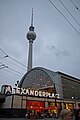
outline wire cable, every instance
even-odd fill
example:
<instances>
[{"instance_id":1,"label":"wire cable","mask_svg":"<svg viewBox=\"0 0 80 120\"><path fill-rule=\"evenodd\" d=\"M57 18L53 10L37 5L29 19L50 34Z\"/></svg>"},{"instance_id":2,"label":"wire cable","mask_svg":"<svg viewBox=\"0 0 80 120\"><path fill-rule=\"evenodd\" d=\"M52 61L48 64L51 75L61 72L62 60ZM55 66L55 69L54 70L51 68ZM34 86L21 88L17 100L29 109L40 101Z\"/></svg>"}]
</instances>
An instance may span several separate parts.
<instances>
[{"instance_id":1,"label":"wire cable","mask_svg":"<svg viewBox=\"0 0 80 120\"><path fill-rule=\"evenodd\" d=\"M0 48L0 49L7 57L7 54Z\"/></svg>"},{"instance_id":2,"label":"wire cable","mask_svg":"<svg viewBox=\"0 0 80 120\"><path fill-rule=\"evenodd\" d=\"M26 66L20 62L13 58L9 56L8 57L21 65L25 67L28 67Z\"/></svg>"},{"instance_id":3,"label":"wire cable","mask_svg":"<svg viewBox=\"0 0 80 120\"><path fill-rule=\"evenodd\" d=\"M78 34L80 35L80 33L73 25L63 14L54 4L51 0L47 0L52 4L52 6L56 8L56 9L61 15L71 26L77 33Z\"/></svg>"},{"instance_id":4,"label":"wire cable","mask_svg":"<svg viewBox=\"0 0 80 120\"><path fill-rule=\"evenodd\" d=\"M5 63L0 62L0 64L4 65L2 66L9 69L19 74L23 75L23 74L11 68L4 64Z\"/></svg>"},{"instance_id":5,"label":"wire cable","mask_svg":"<svg viewBox=\"0 0 80 120\"><path fill-rule=\"evenodd\" d=\"M4 68L8 68L8 66L2 66L4 67L0 67L0 70Z\"/></svg>"},{"instance_id":6,"label":"wire cable","mask_svg":"<svg viewBox=\"0 0 80 120\"><path fill-rule=\"evenodd\" d=\"M18 73L13 71L14 70L4 69L6 71L10 73L15 74L18 76L20 76L22 75Z\"/></svg>"},{"instance_id":7,"label":"wire cable","mask_svg":"<svg viewBox=\"0 0 80 120\"><path fill-rule=\"evenodd\" d=\"M6 61L7 61L15 66L16 66L24 70L25 70L25 69L14 63L9 60L6 59Z\"/></svg>"},{"instance_id":8,"label":"wire cable","mask_svg":"<svg viewBox=\"0 0 80 120\"><path fill-rule=\"evenodd\" d=\"M6 62L7 61L12 64L24 70L25 70L25 69L14 63L9 60L6 59ZM3 59L7 57L5 56L1 58L0 57L1 60L5 60L5 59Z\"/></svg>"},{"instance_id":9,"label":"wire cable","mask_svg":"<svg viewBox=\"0 0 80 120\"><path fill-rule=\"evenodd\" d=\"M24 75L22 73L15 70L9 67L7 68L19 74Z\"/></svg>"},{"instance_id":10,"label":"wire cable","mask_svg":"<svg viewBox=\"0 0 80 120\"><path fill-rule=\"evenodd\" d=\"M0 63L2 66L5 66L5 64L1 62Z\"/></svg>"},{"instance_id":11,"label":"wire cable","mask_svg":"<svg viewBox=\"0 0 80 120\"><path fill-rule=\"evenodd\" d=\"M79 12L80 12L80 10L75 4L72 0L71 1L72 3Z\"/></svg>"},{"instance_id":12,"label":"wire cable","mask_svg":"<svg viewBox=\"0 0 80 120\"><path fill-rule=\"evenodd\" d=\"M5 52L4 51L4 50L0 48L1 51L5 54L5 58L8 57L16 62L21 65L25 67L28 67L15 59L11 57Z\"/></svg>"},{"instance_id":13,"label":"wire cable","mask_svg":"<svg viewBox=\"0 0 80 120\"><path fill-rule=\"evenodd\" d=\"M75 21L80 27L80 24L71 13L63 3L61 0L59 0L60 2L67 11Z\"/></svg>"}]
</instances>

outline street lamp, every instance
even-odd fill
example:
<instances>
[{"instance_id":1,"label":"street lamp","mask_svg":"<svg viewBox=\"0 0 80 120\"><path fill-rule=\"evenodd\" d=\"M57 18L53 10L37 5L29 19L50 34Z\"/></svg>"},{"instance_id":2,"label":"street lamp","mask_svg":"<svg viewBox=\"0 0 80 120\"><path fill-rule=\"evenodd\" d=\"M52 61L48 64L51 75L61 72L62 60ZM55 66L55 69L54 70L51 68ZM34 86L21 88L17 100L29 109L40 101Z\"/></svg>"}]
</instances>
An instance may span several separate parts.
<instances>
[{"instance_id":1,"label":"street lamp","mask_svg":"<svg viewBox=\"0 0 80 120\"><path fill-rule=\"evenodd\" d=\"M1 65L0 66L1 67L5 65L3 64Z\"/></svg>"},{"instance_id":2,"label":"street lamp","mask_svg":"<svg viewBox=\"0 0 80 120\"><path fill-rule=\"evenodd\" d=\"M76 107L76 103L77 97L73 91L73 94L72 99L74 100L75 104L75 109Z\"/></svg>"},{"instance_id":3,"label":"street lamp","mask_svg":"<svg viewBox=\"0 0 80 120\"><path fill-rule=\"evenodd\" d=\"M19 83L20 83L18 79L16 84L15 82L15 87L17 87L13 89L19 88L21 94L21 87L19 87Z\"/></svg>"},{"instance_id":4,"label":"street lamp","mask_svg":"<svg viewBox=\"0 0 80 120\"><path fill-rule=\"evenodd\" d=\"M18 82L14 85L17 87L19 86L19 80L16 81Z\"/></svg>"},{"instance_id":5,"label":"street lamp","mask_svg":"<svg viewBox=\"0 0 80 120\"><path fill-rule=\"evenodd\" d=\"M7 66L5 66L4 64L0 66L0 69L7 68L9 67ZM4 67L1 67L2 66Z\"/></svg>"}]
</instances>

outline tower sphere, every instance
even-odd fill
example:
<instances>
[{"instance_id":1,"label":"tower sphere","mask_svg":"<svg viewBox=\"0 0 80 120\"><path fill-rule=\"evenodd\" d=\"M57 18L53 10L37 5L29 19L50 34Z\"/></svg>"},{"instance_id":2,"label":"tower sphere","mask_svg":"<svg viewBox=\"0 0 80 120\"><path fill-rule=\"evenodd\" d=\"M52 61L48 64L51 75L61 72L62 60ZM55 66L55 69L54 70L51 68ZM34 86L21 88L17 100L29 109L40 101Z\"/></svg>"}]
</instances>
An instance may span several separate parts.
<instances>
[{"instance_id":1,"label":"tower sphere","mask_svg":"<svg viewBox=\"0 0 80 120\"><path fill-rule=\"evenodd\" d=\"M33 31L29 31L26 36L28 40L33 40L33 42L36 38L36 33Z\"/></svg>"}]
</instances>

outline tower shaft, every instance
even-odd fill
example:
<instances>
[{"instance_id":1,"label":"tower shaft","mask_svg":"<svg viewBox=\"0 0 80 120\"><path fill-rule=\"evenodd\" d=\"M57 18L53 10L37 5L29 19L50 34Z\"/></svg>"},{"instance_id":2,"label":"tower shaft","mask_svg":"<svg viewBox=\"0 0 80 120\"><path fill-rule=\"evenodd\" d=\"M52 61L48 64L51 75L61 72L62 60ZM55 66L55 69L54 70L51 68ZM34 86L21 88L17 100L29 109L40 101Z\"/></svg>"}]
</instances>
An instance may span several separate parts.
<instances>
[{"instance_id":1,"label":"tower shaft","mask_svg":"<svg viewBox=\"0 0 80 120\"><path fill-rule=\"evenodd\" d=\"M30 42L29 44L29 48L28 57L28 62L27 71L31 70L32 68L32 53L33 45L32 44L34 43Z\"/></svg>"},{"instance_id":2,"label":"tower shaft","mask_svg":"<svg viewBox=\"0 0 80 120\"><path fill-rule=\"evenodd\" d=\"M34 32L33 19L33 8L32 10L32 14L31 23L31 27L30 25L29 30L26 36L29 42L29 48L28 59L27 72L31 70L32 68L32 56L33 48L32 50L33 44L33 42L36 38L36 33Z\"/></svg>"}]
</instances>

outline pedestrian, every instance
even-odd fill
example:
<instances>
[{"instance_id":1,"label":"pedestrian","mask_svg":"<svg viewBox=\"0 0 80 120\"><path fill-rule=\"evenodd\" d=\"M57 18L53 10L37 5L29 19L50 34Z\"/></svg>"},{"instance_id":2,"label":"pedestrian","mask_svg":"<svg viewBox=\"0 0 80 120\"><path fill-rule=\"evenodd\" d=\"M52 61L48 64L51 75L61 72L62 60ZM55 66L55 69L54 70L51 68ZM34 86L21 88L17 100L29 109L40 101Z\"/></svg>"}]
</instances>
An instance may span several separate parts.
<instances>
[{"instance_id":1,"label":"pedestrian","mask_svg":"<svg viewBox=\"0 0 80 120\"><path fill-rule=\"evenodd\" d=\"M62 109L64 110L61 110L60 116L60 120L73 120L72 112L66 109Z\"/></svg>"},{"instance_id":2,"label":"pedestrian","mask_svg":"<svg viewBox=\"0 0 80 120\"><path fill-rule=\"evenodd\" d=\"M77 109L75 113L75 120L80 120L80 109Z\"/></svg>"},{"instance_id":3,"label":"pedestrian","mask_svg":"<svg viewBox=\"0 0 80 120\"><path fill-rule=\"evenodd\" d=\"M25 116L26 120L28 116L28 113L26 113Z\"/></svg>"}]
</instances>

